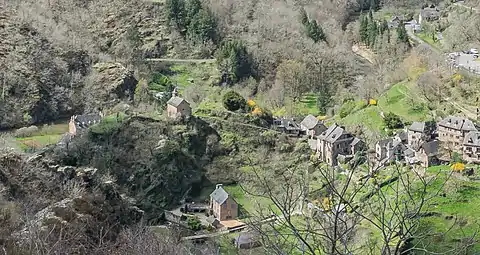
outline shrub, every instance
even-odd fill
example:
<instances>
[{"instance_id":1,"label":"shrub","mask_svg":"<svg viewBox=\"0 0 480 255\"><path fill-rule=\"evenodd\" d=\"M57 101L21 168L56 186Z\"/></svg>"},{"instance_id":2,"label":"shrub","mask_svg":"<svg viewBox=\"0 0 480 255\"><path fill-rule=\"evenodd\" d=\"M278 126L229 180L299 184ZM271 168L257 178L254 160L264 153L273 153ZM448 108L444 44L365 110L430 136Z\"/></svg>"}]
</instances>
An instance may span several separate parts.
<instances>
[{"instance_id":1,"label":"shrub","mask_svg":"<svg viewBox=\"0 0 480 255\"><path fill-rule=\"evenodd\" d=\"M463 162L462 157L462 155L457 152L454 152L452 156L452 162L455 163L461 163ZM458 166L460 166L459 164Z\"/></svg>"},{"instance_id":2,"label":"shrub","mask_svg":"<svg viewBox=\"0 0 480 255\"><path fill-rule=\"evenodd\" d=\"M188 228L194 231L197 231L202 229L202 226L200 220L196 217L188 217L187 222Z\"/></svg>"},{"instance_id":3,"label":"shrub","mask_svg":"<svg viewBox=\"0 0 480 255\"><path fill-rule=\"evenodd\" d=\"M347 116L355 109L356 105L354 101L347 101L347 102L343 104L340 110L339 115L341 118L345 118Z\"/></svg>"},{"instance_id":4,"label":"shrub","mask_svg":"<svg viewBox=\"0 0 480 255\"><path fill-rule=\"evenodd\" d=\"M232 90L231 90L225 94L223 98L223 103L225 108L230 111L236 111L240 109L245 109L247 103L245 99L239 94L236 92Z\"/></svg>"},{"instance_id":5,"label":"shrub","mask_svg":"<svg viewBox=\"0 0 480 255\"><path fill-rule=\"evenodd\" d=\"M27 127L23 127L19 129L16 130L14 135L16 136L14 137L20 138L24 137L28 137L32 136L39 131L38 127L32 125L32 126Z\"/></svg>"},{"instance_id":6,"label":"shrub","mask_svg":"<svg viewBox=\"0 0 480 255\"><path fill-rule=\"evenodd\" d=\"M395 129L402 128L404 125L401 119L398 115L395 114L390 112L390 113L385 114L384 122L386 127L390 129Z\"/></svg>"}]
</instances>

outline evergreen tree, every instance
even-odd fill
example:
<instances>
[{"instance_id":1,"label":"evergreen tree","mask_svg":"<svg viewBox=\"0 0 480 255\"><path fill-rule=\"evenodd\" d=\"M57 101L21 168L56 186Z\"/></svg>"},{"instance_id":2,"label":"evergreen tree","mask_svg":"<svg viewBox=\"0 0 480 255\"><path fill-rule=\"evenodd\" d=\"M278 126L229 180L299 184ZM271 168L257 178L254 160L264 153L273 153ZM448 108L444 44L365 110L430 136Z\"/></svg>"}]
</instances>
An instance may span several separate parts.
<instances>
[{"instance_id":1,"label":"evergreen tree","mask_svg":"<svg viewBox=\"0 0 480 255\"><path fill-rule=\"evenodd\" d=\"M325 35L322 28L317 24L316 20L312 20L309 24L308 27L307 32L310 38L313 39L314 42L325 41Z\"/></svg>"},{"instance_id":2,"label":"evergreen tree","mask_svg":"<svg viewBox=\"0 0 480 255\"><path fill-rule=\"evenodd\" d=\"M224 77L228 77L228 83L233 83L238 81L251 75L253 71L253 67L252 60L250 55L247 51L246 46L240 41L233 40L224 42L222 46L218 49L217 54L217 60L219 64L219 68L223 73Z\"/></svg>"},{"instance_id":3,"label":"evergreen tree","mask_svg":"<svg viewBox=\"0 0 480 255\"><path fill-rule=\"evenodd\" d=\"M386 31L387 43L390 44L391 34L390 33L390 29L387 29Z\"/></svg>"},{"instance_id":4,"label":"evergreen tree","mask_svg":"<svg viewBox=\"0 0 480 255\"><path fill-rule=\"evenodd\" d=\"M201 0L189 0L186 2L185 13L185 26L188 27L190 23L194 20L196 15L202 10L202 5L200 1Z\"/></svg>"},{"instance_id":5,"label":"evergreen tree","mask_svg":"<svg viewBox=\"0 0 480 255\"><path fill-rule=\"evenodd\" d=\"M216 41L216 19L210 11L202 9L195 14L191 20L189 25L187 29L187 34L188 38L194 41L199 42L204 42L209 40Z\"/></svg>"},{"instance_id":6,"label":"evergreen tree","mask_svg":"<svg viewBox=\"0 0 480 255\"><path fill-rule=\"evenodd\" d=\"M319 92L317 98L317 106L321 114L326 114L329 107L331 107L334 101L332 100L333 94L329 86L325 85L321 86L318 88Z\"/></svg>"},{"instance_id":7,"label":"evergreen tree","mask_svg":"<svg viewBox=\"0 0 480 255\"><path fill-rule=\"evenodd\" d=\"M366 43L367 42L368 34L368 17L364 15L360 18L360 26L359 30L360 38L362 43Z\"/></svg>"},{"instance_id":8,"label":"evergreen tree","mask_svg":"<svg viewBox=\"0 0 480 255\"><path fill-rule=\"evenodd\" d=\"M376 44L375 43L378 33L378 28L377 24L373 19L368 25L368 44L371 48L372 47Z\"/></svg>"},{"instance_id":9,"label":"evergreen tree","mask_svg":"<svg viewBox=\"0 0 480 255\"><path fill-rule=\"evenodd\" d=\"M403 23L401 23L397 28L397 38L399 42L402 42L408 45L410 45L409 41L408 34L405 27Z\"/></svg>"},{"instance_id":10,"label":"evergreen tree","mask_svg":"<svg viewBox=\"0 0 480 255\"><path fill-rule=\"evenodd\" d=\"M184 0L167 0L166 3L166 8L168 13L167 15L169 20L171 21L175 21L176 25L181 29L185 28L185 4Z\"/></svg>"},{"instance_id":11,"label":"evergreen tree","mask_svg":"<svg viewBox=\"0 0 480 255\"><path fill-rule=\"evenodd\" d=\"M384 19L383 18L379 31L380 29L380 34L382 35L389 29L388 24L388 22Z\"/></svg>"},{"instance_id":12,"label":"evergreen tree","mask_svg":"<svg viewBox=\"0 0 480 255\"><path fill-rule=\"evenodd\" d=\"M300 13L300 22L306 27L308 26L309 22L308 16L306 10L303 8L301 8Z\"/></svg>"},{"instance_id":13,"label":"evergreen tree","mask_svg":"<svg viewBox=\"0 0 480 255\"><path fill-rule=\"evenodd\" d=\"M375 10L375 11L379 9L380 5L380 1L378 0L370 0L369 3L369 7L371 10Z\"/></svg>"},{"instance_id":14,"label":"evergreen tree","mask_svg":"<svg viewBox=\"0 0 480 255\"><path fill-rule=\"evenodd\" d=\"M373 21L374 20L373 17L373 13L371 8L369 11L369 16L368 14L369 20L369 21Z\"/></svg>"}]
</instances>

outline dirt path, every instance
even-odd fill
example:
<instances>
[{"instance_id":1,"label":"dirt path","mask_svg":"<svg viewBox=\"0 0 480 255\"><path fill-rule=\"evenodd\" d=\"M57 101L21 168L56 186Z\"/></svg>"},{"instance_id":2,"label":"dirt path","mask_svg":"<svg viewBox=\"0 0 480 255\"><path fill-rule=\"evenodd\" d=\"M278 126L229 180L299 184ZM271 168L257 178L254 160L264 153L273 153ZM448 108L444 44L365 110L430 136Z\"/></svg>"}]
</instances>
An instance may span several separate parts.
<instances>
[{"instance_id":1,"label":"dirt path","mask_svg":"<svg viewBox=\"0 0 480 255\"><path fill-rule=\"evenodd\" d=\"M216 59L183 59L165 58L147 58L146 61L149 62L167 62L174 63L198 63L202 64L207 63L215 63L216 61Z\"/></svg>"},{"instance_id":2,"label":"dirt path","mask_svg":"<svg viewBox=\"0 0 480 255\"><path fill-rule=\"evenodd\" d=\"M353 46L352 44L352 51L356 54L365 59L372 64L373 64L375 60L374 53L370 50L364 46L359 46L358 44L354 44Z\"/></svg>"},{"instance_id":3,"label":"dirt path","mask_svg":"<svg viewBox=\"0 0 480 255\"><path fill-rule=\"evenodd\" d=\"M453 5L458 6L465 8L469 10L472 10L478 13L479 11L480 13L480 9L479 8L469 7L471 6L466 6L463 1L461 1L453 3Z\"/></svg>"}]
</instances>

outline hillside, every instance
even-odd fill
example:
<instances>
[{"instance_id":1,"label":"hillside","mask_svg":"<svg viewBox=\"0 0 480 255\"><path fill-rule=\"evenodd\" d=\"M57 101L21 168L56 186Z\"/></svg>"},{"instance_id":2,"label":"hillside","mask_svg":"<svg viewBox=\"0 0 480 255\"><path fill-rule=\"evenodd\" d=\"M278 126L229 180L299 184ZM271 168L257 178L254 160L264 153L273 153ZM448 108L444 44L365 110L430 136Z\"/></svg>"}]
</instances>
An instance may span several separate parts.
<instances>
[{"instance_id":1,"label":"hillside","mask_svg":"<svg viewBox=\"0 0 480 255\"><path fill-rule=\"evenodd\" d=\"M450 52L478 48L478 18L476 14L477 0L463 2L404 0L335 0L331 1L295 0L82 0L5 0L0 5L0 204L0 246L6 254L256 254L444 254L476 254L478 250L478 165L462 161L461 151L439 166L411 165L409 160L382 166L372 159L381 154L376 143L417 121L436 121L448 115L466 116L478 125L480 79L466 68L449 65ZM303 136L292 136L271 127L274 117L285 117L300 123L308 113L312 122L330 125L336 123L344 128L336 139L354 139L347 132L366 142L366 148L344 148L338 165L330 166L321 154L344 146L334 141L325 147ZM216 208L238 211L238 217L225 218L246 223L249 227L238 233L223 232L207 219L210 209L205 206L217 184L222 184L225 192L235 203ZM191 105L192 116L174 119L167 116L167 101L177 93ZM421 30L391 22L393 18L417 19L423 8L433 5L439 8L436 19L422 21ZM232 239L247 233L260 232L262 247L246 251L234 246ZM101 112L100 123L77 123L79 133L70 140L68 134L70 116ZM473 67L477 61L473 52L465 54ZM189 206L202 208L202 213L186 212ZM184 241L186 236L199 236L196 242ZM169 218L177 212L179 220ZM453 169L459 163L463 170Z\"/></svg>"}]
</instances>

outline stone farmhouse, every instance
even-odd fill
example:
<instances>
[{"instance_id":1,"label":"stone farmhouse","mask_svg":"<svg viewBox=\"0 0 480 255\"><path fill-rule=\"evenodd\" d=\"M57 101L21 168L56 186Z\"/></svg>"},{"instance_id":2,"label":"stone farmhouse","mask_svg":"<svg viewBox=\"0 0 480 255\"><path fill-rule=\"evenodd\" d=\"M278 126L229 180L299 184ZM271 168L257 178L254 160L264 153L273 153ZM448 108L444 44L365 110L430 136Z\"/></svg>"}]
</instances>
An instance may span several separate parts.
<instances>
[{"instance_id":1,"label":"stone farmhouse","mask_svg":"<svg viewBox=\"0 0 480 255\"><path fill-rule=\"evenodd\" d=\"M433 139L432 138L431 129L429 131L425 122L414 122L405 130L407 131L397 133L394 137L381 140L376 143L376 159L381 166L396 161L404 161L410 164L419 163L424 166L428 166L433 164L439 160L437 160L438 152L438 141Z\"/></svg>"},{"instance_id":2,"label":"stone farmhouse","mask_svg":"<svg viewBox=\"0 0 480 255\"><path fill-rule=\"evenodd\" d=\"M319 135L309 140L314 142L310 144L317 144L311 149L314 149L318 158L329 165L334 166L338 165L338 158L339 156L343 157L348 160L354 156L356 152L361 151L364 147L364 142L358 138L357 138L345 130L345 128L336 124L335 123Z\"/></svg>"},{"instance_id":3,"label":"stone farmhouse","mask_svg":"<svg viewBox=\"0 0 480 255\"><path fill-rule=\"evenodd\" d=\"M463 144L463 159L468 162L479 163L480 163L480 132L478 131L470 131L465 137Z\"/></svg>"},{"instance_id":4,"label":"stone farmhouse","mask_svg":"<svg viewBox=\"0 0 480 255\"><path fill-rule=\"evenodd\" d=\"M191 116L192 110L190 104L184 99L178 96L178 92L176 87L172 93L172 97L167 101L167 113L168 117L172 118L176 118L187 117Z\"/></svg>"},{"instance_id":5,"label":"stone farmhouse","mask_svg":"<svg viewBox=\"0 0 480 255\"><path fill-rule=\"evenodd\" d=\"M210 211L213 216L219 221L223 221L236 219L238 216L238 205L236 201L224 190L222 184L217 184L215 189L210 195Z\"/></svg>"},{"instance_id":6,"label":"stone farmhouse","mask_svg":"<svg viewBox=\"0 0 480 255\"><path fill-rule=\"evenodd\" d=\"M380 162L382 161L386 163L386 162L390 163L396 160L401 160L403 152L406 149L405 146L400 139L396 136L393 138L389 138L378 141L375 146L375 158Z\"/></svg>"},{"instance_id":7,"label":"stone farmhouse","mask_svg":"<svg viewBox=\"0 0 480 255\"><path fill-rule=\"evenodd\" d=\"M278 131L286 134L290 136L297 136L297 137L301 135L302 131L301 127L291 118L285 118L281 117L283 118L277 118L273 120L273 128Z\"/></svg>"},{"instance_id":8,"label":"stone farmhouse","mask_svg":"<svg viewBox=\"0 0 480 255\"><path fill-rule=\"evenodd\" d=\"M425 122L413 122L409 127L407 130L407 142L409 147L414 149L416 150L420 148L421 144L427 140L427 136L425 128Z\"/></svg>"},{"instance_id":9,"label":"stone farmhouse","mask_svg":"<svg viewBox=\"0 0 480 255\"><path fill-rule=\"evenodd\" d=\"M440 12L438 8L434 5L431 5L422 9L421 9L418 20L421 25L423 21L427 21L428 22L438 20L440 17Z\"/></svg>"},{"instance_id":10,"label":"stone farmhouse","mask_svg":"<svg viewBox=\"0 0 480 255\"><path fill-rule=\"evenodd\" d=\"M467 134L472 131L477 131L476 127L471 120L454 116L449 116L438 122L437 127L438 139L442 142L444 147L453 151L461 152L464 140Z\"/></svg>"},{"instance_id":11,"label":"stone farmhouse","mask_svg":"<svg viewBox=\"0 0 480 255\"><path fill-rule=\"evenodd\" d=\"M319 120L319 119L312 115L307 115L300 124L301 131L306 134L309 138L313 138L315 136L320 134L328 128Z\"/></svg>"},{"instance_id":12,"label":"stone farmhouse","mask_svg":"<svg viewBox=\"0 0 480 255\"><path fill-rule=\"evenodd\" d=\"M430 128L423 122L415 122L407 128L407 139L404 141L398 133L395 137L381 140L376 143L376 159L381 164L389 163L395 161L404 160L411 164L418 163L424 167L428 167L437 164L442 160L447 162L451 159L444 157L445 152L457 152L463 154L463 159L468 162L480 163L480 133L471 120L454 116L448 116L437 123L435 128Z\"/></svg>"},{"instance_id":13,"label":"stone farmhouse","mask_svg":"<svg viewBox=\"0 0 480 255\"><path fill-rule=\"evenodd\" d=\"M97 114L93 114L75 115L71 116L69 123L69 132L68 132L72 137L91 126L100 122L103 117L103 115L101 112Z\"/></svg>"}]
</instances>

